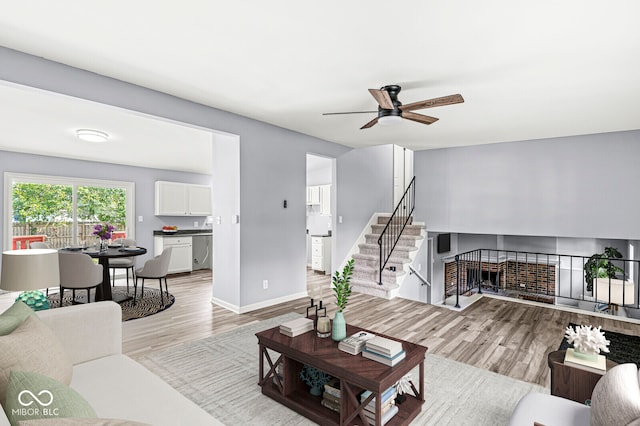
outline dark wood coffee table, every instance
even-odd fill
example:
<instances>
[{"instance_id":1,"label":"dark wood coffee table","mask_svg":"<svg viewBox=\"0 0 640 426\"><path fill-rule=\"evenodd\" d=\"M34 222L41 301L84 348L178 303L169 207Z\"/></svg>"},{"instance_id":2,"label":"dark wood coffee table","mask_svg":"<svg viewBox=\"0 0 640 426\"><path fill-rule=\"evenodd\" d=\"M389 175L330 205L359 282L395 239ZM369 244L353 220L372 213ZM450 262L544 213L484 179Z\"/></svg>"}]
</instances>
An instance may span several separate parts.
<instances>
[{"instance_id":1,"label":"dark wood coffee table","mask_svg":"<svg viewBox=\"0 0 640 426\"><path fill-rule=\"evenodd\" d=\"M259 385L262 389L262 393L321 425L369 425L362 409L376 396L376 425L381 425L381 394L414 368L419 365L418 389L412 384L414 395L406 395L407 399L400 405L398 413L385 424L390 426L407 425L418 415L424 402L424 361L427 348L422 346L369 331L374 334L383 336L401 342L406 353L406 358L395 366L390 367L358 355L351 355L338 349L338 344L329 338L318 338L314 330L293 338L281 334L278 327L256 333L259 345ZM341 396L340 414L321 405L322 396L310 395L309 388L300 378L300 372L305 364L320 370L340 380ZM372 395L361 404L357 395L364 390L372 391ZM364 329L347 325L347 335L351 335ZM277 359L273 361L268 349L278 353ZM282 378L276 374L278 365L282 366Z\"/></svg>"}]
</instances>

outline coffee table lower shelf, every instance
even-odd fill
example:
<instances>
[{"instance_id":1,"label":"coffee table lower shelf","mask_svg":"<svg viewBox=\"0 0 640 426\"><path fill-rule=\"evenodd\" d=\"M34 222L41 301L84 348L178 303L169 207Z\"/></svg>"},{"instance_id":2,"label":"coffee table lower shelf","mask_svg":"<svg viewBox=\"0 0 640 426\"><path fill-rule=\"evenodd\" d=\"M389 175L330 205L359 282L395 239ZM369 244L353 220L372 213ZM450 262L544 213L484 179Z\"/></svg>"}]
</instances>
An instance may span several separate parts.
<instances>
[{"instance_id":1,"label":"coffee table lower shelf","mask_svg":"<svg viewBox=\"0 0 640 426\"><path fill-rule=\"evenodd\" d=\"M322 396L313 396L307 391L295 391L286 396L282 395L275 384L267 383L262 388L262 393L267 396L321 425L340 425L340 414L330 409L325 407L321 404ZM422 401L415 397L406 394L407 398L400 406L398 413L389 420L385 425L392 426L400 426L409 425L412 420L420 413L422 405ZM350 422L350 425L363 425L362 420L358 416Z\"/></svg>"}]
</instances>

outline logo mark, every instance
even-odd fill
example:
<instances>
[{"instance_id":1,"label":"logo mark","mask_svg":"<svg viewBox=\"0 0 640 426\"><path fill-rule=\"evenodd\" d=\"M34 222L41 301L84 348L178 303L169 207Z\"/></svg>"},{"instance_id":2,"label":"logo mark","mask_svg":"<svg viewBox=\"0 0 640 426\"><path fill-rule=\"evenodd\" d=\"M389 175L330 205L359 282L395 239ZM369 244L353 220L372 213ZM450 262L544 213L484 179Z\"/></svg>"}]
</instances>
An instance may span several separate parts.
<instances>
[{"instance_id":1,"label":"logo mark","mask_svg":"<svg viewBox=\"0 0 640 426\"><path fill-rule=\"evenodd\" d=\"M37 396L32 392L28 390L24 390L19 393L18 398L19 402L22 406L27 407L31 405L35 402L44 407L50 406L53 402L53 396L51 392L47 390L43 390L38 393ZM48 395L49 398L47 403L38 398L43 395ZM24 401L23 395L29 395L32 400L28 400ZM46 398L42 398L46 400Z\"/></svg>"}]
</instances>

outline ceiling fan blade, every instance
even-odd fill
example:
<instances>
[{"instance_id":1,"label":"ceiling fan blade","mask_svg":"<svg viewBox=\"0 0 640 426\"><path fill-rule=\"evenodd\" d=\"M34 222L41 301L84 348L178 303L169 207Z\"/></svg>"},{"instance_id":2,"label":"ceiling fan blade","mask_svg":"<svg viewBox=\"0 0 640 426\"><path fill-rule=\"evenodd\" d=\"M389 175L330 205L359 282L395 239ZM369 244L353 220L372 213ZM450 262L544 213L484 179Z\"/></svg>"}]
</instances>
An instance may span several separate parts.
<instances>
[{"instance_id":1,"label":"ceiling fan blade","mask_svg":"<svg viewBox=\"0 0 640 426\"><path fill-rule=\"evenodd\" d=\"M378 117L375 118L367 123L359 129L366 129L371 127L377 123L378 121Z\"/></svg>"},{"instance_id":2,"label":"ceiling fan blade","mask_svg":"<svg viewBox=\"0 0 640 426\"><path fill-rule=\"evenodd\" d=\"M438 118L433 117L407 111L402 112L402 117L406 119L428 125L433 123L439 120Z\"/></svg>"},{"instance_id":3,"label":"ceiling fan blade","mask_svg":"<svg viewBox=\"0 0 640 426\"><path fill-rule=\"evenodd\" d=\"M371 113L376 113L379 111L357 111L353 112L336 112L326 113L322 113L322 115L341 115L352 114Z\"/></svg>"},{"instance_id":4,"label":"ceiling fan blade","mask_svg":"<svg viewBox=\"0 0 640 426\"><path fill-rule=\"evenodd\" d=\"M393 103L389 94L386 90L376 89L368 89L371 94L375 99L382 109L394 109Z\"/></svg>"},{"instance_id":5,"label":"ceiling fan blade","mask_svg":"<svg viewBox=\"0 0 640 426\"><path fill-rule=\"evenodd\" d=\"M459 94L454 94L456 95L452 95L416 102L400 106L400 108L403 112L429 108L434 107L444 106L459 103L463 103L464 101L463 97Z\"/></svg>"}]
</instances>

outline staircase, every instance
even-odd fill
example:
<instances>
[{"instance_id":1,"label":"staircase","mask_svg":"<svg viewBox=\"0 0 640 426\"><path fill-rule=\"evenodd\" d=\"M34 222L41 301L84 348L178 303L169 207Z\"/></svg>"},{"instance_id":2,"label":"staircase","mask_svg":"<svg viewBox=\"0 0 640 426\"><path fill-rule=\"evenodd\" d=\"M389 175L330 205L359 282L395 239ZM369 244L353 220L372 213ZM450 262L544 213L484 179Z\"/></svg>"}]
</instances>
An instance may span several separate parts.
<instances>
[{"instance_id":1,"label":"staircase","mask_svg":"<svg viewBox=\"0 0 640 426\"><path fill-rule=\"evenodd\" d=\"M425 228L424 223L414 222L411 217L405 228L382 273L382 285L379 284L380 249L378 243L378 239L390 219L391 214L380 214L371 226L371 233L365 234L365 242L358 245L359 252L353 254L354 264L354 273L351 282L353 291L385 298L391 299L397 296L399 289L418 250L424 240ZM389 226L401 229L402 224L395 221Z\"/></svg>"}]
</instances>

